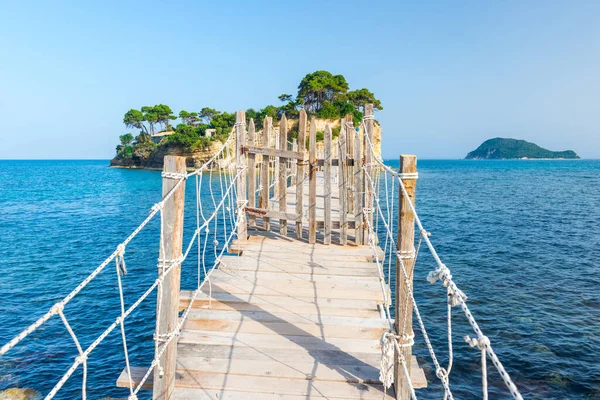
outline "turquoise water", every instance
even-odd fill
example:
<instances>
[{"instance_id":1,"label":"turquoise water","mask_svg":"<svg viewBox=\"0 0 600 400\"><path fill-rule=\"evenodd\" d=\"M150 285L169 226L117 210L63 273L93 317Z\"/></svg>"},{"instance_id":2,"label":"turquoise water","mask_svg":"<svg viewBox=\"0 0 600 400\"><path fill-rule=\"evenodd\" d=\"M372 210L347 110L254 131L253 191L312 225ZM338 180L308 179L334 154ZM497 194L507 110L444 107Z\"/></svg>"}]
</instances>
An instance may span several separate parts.
<instances>
[{"instance_id":1,"label":"turquoise water","mask_svg":"<svg viewBox=\"0 0 600 400\"><path fill-rule=\"evenodd\" d=\"M420 161L416 203L423 222L444 262L451 268L456 281L469 297L468 303L484 332L489 336L499 356L526 399L581 399L600 398L600 276L600 161L425 161ZM107 161L0 161L0 344L4 344L64 296L91 271L146 217L150 207L160 200L161 177L159 172L107 168ZM68 368L78 352L58 318L53 319L0 359L0 389L17 386L33 387L45 394ZM85 347L119 314L118 293L114 268L110 266L65 308L65 313ZM444 287L430 284L424 278L436 266L426 251L420 255L415 272L415 291L420 310L443 365L447 362ZM126 397L127 392L113 385L124 364L120 333L115 329L89 359L88 398ZM128 246L126 256L129 273L124 279L128 305L148 287L155 278L159 236L155 220ZM472 333L460 310L454 309L455 362L450 379L456 398L480 398L479 352L465 345L462 336ZM148 365L152 357L155 302L153 295L126 323L132 365ZM415 352L424 365L431 387L418 391L419 399L439 399L441 390L435 379L420 333L417 329ZM489 371L491 399L510 397L490 362ZM56 398L71 399L80 397L80 370L68 382ZM196 280L194 254L184 266L181 286L191 288ZM187 233L193 232L193 184L188 185Z\"/></svg>"}]
</instances>

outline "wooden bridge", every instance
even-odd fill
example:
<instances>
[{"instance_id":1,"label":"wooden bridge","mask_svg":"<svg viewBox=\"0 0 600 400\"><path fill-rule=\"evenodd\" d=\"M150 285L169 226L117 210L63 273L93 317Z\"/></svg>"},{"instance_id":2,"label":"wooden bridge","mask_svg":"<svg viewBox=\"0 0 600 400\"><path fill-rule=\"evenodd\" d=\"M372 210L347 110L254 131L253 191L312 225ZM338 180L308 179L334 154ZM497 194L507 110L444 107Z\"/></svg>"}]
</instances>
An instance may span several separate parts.
<instances>
[{"instance_id":1,"label":"wooden bridge","mask_svg":"<svg viewBox=\"0 0 600 400\"><path fill-rule=\"evenodd\" d=\"M305 111L300 112L297 142L287 144L287 122L284 116L280 122L277 141L273 143L272 121L266 117L262 131L255 133L253 120L246 129L244 112L238 112L236 127L236 166L243 172L237 182L237 200L245 209L238 230L238 238L230 247L195 301L178 338L161 358L160 369L155 368L153 380L146 381L145 388L153 388L154 399L396 399L409 399L408 386L402 371L396 370L396 388L385 389L379 380L382 334L391 328L383 307L390 293L374 261L385 259L383 249L369 241L373 223L374 188L364 178L376 174L372 151L366 151L366 141L373 143L373 108L367 105L365 129L354 129L351 117L342 120L339 137L333 141L331 128L325 127L322 157L317 156L315 120L308 123ZM180 312L191 302L191 291L179 290L179 279L177 275L172 281L165 281L167 298L158 317L159 333L172 331ZM181 252L183 197L174 195L165 207L165 257L176 258ZM414 232L412 215L403 211L401 200L399 219L399 250L413 250ZM403 347L413 388L426 387L425 376L407 347ZM175 156L165 163L165 172L185 173L185 161ZM408 313L395 328L399 334L412 335L412 314L410 306ZM402 156L402 172L416 173L416 162L414 156ZM406 304L409 300L402 280L397 283L396 304ZM146 369L132 368L132 380L139 382ZM128 387L129 377L125 369L118 381L119 386ZM414 197L415 179L407 179L406 184ZM171 189L172 182L166 179L163 184L163 194ZM275 175L272 186L270 176L274 169Z\"/></svg>"}]
</instances>

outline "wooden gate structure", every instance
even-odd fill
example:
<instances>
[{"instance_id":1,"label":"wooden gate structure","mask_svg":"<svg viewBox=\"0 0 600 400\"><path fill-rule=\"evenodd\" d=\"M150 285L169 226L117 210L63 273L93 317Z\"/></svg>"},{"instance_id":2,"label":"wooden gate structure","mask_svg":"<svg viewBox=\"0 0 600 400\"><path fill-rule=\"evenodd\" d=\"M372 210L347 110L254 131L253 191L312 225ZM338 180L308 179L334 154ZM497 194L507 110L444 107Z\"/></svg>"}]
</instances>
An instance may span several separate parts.
<instances>
[{"instance_id":1,"label":"wooden gate structure","mask_svg":"<svg viewBox=\"0 0 600 400\"><path fill-rule=\"evenodd\" d=\"M238 207L244 207L238 227L238 239L227 249L230 254L219 258L219 265L196 300L177 340L161 362L160 373L155 368L154 379L146 382L146 388L153 388L153 399L222 399L231 400L268 399L410 399L405 373L395 371L396 388L385 389L379 380L382 335L391 328L383 310L384 296L381 276L374 261L384 259L382 248L368 244L368 228L373 226L373 202L377 199L372 186L365 183L365 174L374 175L375 167L373 151L366 151L366 143L374 143L373 106L367 104L364 129L355 129L351 116L343 118L337 142L333 140L331 127L327 126L324 132L322 157L318 157L316 121L300 110L297 141L288 142L288 122L283 115L276 133L270 117L264 118L262 130L256 131L254 121L247 122L243 111L237 112L235 163L240 174L236 184ZM413 248L414 222L403 207L400 193L398 252ZM159 317L172 322L190 304L191 292L175 287L171 299L163 308L168 315ZM409 347L402 347L413 388L425 387L427 382ZM401 156L402 172L416 173L415 156ZM396 304L410 303L401 278L397 283ZM395 325L396 332L412 336L412 317L407 315L402 326ZM141 368L131 368L132 379L137 382L146 372ZM125 370L117 382L119 386L127 386L129 378ZM415 180L406 183L414 197Z\"/></svg>"}]
</instances>

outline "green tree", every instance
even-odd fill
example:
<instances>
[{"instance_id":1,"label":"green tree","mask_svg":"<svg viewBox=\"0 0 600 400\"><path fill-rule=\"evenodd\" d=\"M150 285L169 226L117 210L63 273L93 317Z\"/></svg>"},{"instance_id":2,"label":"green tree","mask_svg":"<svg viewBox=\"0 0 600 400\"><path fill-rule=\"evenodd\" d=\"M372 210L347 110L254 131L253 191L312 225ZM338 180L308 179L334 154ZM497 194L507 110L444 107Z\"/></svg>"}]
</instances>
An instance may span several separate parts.
<instances>
[{"instance_id":1,"label":"green tree","mask_svg":"<svg viewBox=\"0 0 600 400\"><path fill-rule=\"evenodd\" d=\"M155 107L148 106L144 106L140 109L143 114L143 119L148 123L149 129L147 129L147 131L150 135L154 135L154 126L158 121L158 116L156 112Z\"/></svg>"},{"instance_id":2,"label":"green tree","mask_svg":"<svg viewBox=\"0 0 600 400\"><path fill-rule=\"evenodd\" d=\"M120 141L121 145L126 146L131 145L131 144L133 140L133 135L130 133L126 133L126 134L119 136Z\"/></svg>"},{"instance_id":3,"label":"green tree","mask_svg":"<svg viewBox=\"0 0 600 400\"><path fill-rule=\"evenodd\" d=\"M205 124L210 125L213 117L214 117L214 115L220 113L216 110L208 107L204 107L199 113L199 117L202 121Z\"/></svg>"},{"instance_id":4,"label":"green tree","mask_svg":"<svg viewBox=\"0 0 600 400\"><path fill-rule=\"evenodd\" d=\"M191 126L195 126L200 121L198 117L198 113L194 112L188 112L184 110L181 110L179 114L179 118L186 124Z\"/></svg>"},{"instance_id":5,"label":"green tree","mask_svg":"<svg viewBox=\"0 0 600 400\"><path fill-rule=\"evenodd\" d=\"M163 104L159 104L154 106L154 111L157 116L157 122L163 126L163 130L167 130L170 120L176 120L176 117L173 112L169 106Z\"/></svg>"},{"instance_id":6,"label":"green tree","mask_svg":"<svg viewBox=\"0 0 600 400\"><path fill-rule=\"evenodd\" d=\"M293 101L293 96L288 94L283 94L279 96L278 95L278 99L283 102L285 103L289 103L289 102Z\"/></svg>"},{"instance_id":7,"label":"green tree","mask_svg":"<svg viewBox=\"0 0 600 400\"><path fill-rule=\"evenodd\" d=\"M342 75L332 75L329 71L320 70L315 72L308 74L303 78L298 87L298 97L309 112L316 112L320 111L324 103L328 102L330 103L334 101L336 97L347 92L349 88L347 81Z\"/></svg>"},{"instance_id":8,"label":"green tree","mask_svg":"<svg viewBox=\"0 0 600 400\"><path fill-rule=\"evenodd\" d=\"M131 109L126 112L123 119L123 123L129 128L134 128L139 129L147 133L148 133L148 128L144 124L145 119L144 114L140 111L135 109Z\"/></svg>"},{"instance_id":9,"label":"green tree","mask_svg":"<svg viewBox=\"0 0 600 400\"><path fill-rule=\"evenodd\" d=\"M365 88L363 88L358 90L350 91L346 94L346 96L350 104L351 104L358 110L364 112L364 108L365 104L372 103L375 110L383 110L380 100L376 99L373 93Z\"/></svg>"}]
</instances>

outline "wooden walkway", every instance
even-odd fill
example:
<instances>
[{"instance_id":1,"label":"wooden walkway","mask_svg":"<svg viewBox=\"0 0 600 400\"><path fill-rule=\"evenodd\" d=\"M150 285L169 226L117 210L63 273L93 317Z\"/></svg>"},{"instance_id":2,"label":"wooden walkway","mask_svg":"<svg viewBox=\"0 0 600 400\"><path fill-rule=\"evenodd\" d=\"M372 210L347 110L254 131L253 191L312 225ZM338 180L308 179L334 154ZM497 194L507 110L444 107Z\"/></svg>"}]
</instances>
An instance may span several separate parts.
<instances>
[{"instance_id":1,"label":"wooden walkway","mask_svg":"<svg viewBox=\"0 0 600 400\"><path fill-rule=\"evenodd\" d=\"M381 358L380 335L390 327L380 312L383 297L372 249L368 246L309 244L306 239L298 239L290 228L287 236L250 227L248 241L237 241L228 249L233 255L224 256L193 306L177 345L177 374L174 400L207 399L395 399L393 389L384 390L379 381L379 366ZM412 378L415 388L426 386L425 376L413 357ZM189 304L191 291L182 291L180 295L180 310ZM118 380L118 386L127 387L128 381L124 372ZM145 370L136 368L131 372L137 382ZM288 199L295 199L293 186L288 189ZM279 232L277 220L272 222L272 231ZM379 250L379 258L383 259L383 251ZM323 177L320 173L318 178L321 184ZM316 215L322 217L321 208ZM334 207L331 212L339 213Z\"/></svg>"}]
</instances>

